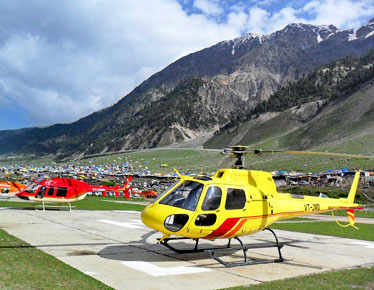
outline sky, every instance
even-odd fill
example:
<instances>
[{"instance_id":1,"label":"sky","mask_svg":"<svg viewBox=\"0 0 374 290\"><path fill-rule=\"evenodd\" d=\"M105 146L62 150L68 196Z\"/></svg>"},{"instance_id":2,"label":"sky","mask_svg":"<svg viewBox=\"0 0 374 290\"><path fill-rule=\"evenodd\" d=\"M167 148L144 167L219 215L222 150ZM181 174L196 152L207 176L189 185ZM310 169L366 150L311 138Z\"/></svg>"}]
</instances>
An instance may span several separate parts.
<instances>
[{"instance_id":1,"label":"sky","mask_svg":"<svg viewBox=\"0 0 374 290\"><path fill-rule=\"evenodd\" d=\"M65 1L61 0L0 0L0 130L37 126L46 126L56 123L66 123L75 121L91 113L109 106L117 102L143 81L172 62L185 55L213 45L223 40L232 39L248 33L265 34L281 29L289 23L307 23L319 25L332 24L342 29L354 28L364 24L374 17L374 2L370 0L308 0L304 1L258 0L237 1L232 0L85 0Z\"/></svg>"}]
</instances>

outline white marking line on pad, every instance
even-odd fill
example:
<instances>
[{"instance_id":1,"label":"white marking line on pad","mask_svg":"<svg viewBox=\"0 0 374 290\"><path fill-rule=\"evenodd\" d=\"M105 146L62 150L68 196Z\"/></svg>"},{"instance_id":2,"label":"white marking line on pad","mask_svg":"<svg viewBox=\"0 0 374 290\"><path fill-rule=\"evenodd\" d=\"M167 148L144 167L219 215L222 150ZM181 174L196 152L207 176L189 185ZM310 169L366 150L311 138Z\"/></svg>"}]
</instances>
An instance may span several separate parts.
<instances>
[{"instance_id":1,"label":"white marking line on pad","mask_svg":"<svg viewBox=\"0 0 374 290\"><path fill-rule=\"evenodd\" d=\"M139 211L129 210L116 210L112 212L121 213L139 213Z\"/></svg>"},{"instance_id":2,"label":"white marking line on pad","mask_svg":"<svg viewBox=\"0 0 374 290\"><path fill-rule=\"evenodd\" d=\"M94 272L84 272L84 274L89 275L95 275L98 273Z\"/></svg>"},{"instance_id":3,"label":"white marking line on pad","mask_svg":"<svg viewBox=\"0 0 374 290\"><path fill-rule=\"evenodd\" d=\"M374 249L374 243L366 242L352 242L352 244L356 244L364 246L366 248L370 248Z\"/></svg>"},{"instance_id":4,"label":"white marking line on pad","mask_svg":"<svg viewBox=\"0 0 374 290\"><path fill-rule=\"evenodd\" d=\"M190 274L206 272L212 271L210 269L199 267L180 266L174 267L160 267L156 265L147 262L139 261L124 261L120 262L125 266L145 273L151 275L155 277L160 277L164 276L177 275Z\"/></svg>"},{"instance_id":5,"label":"white marking line on pad","mask_svg":"<svg viewBox=\"0 0 374 290\"><path fill-rule=\"evenodd\" d=\"M140 223L125 223L109 220L96 220L103 223L105 223L115 225L121 227L132 229L141 229L145 227L141 225L138 224Z\"/></svg>"}]
</instances>

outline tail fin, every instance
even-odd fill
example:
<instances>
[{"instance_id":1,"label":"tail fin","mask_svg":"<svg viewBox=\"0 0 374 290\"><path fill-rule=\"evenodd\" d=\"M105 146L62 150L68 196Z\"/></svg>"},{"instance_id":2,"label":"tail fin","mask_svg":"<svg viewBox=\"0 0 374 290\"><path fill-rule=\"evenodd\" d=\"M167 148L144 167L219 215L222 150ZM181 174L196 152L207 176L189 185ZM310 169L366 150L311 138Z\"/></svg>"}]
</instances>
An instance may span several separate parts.
<instances>
[{"instance_id":1,"label":"tail fin","mask_svg":"<svg viewBox=\"0 0 374 290\"><path fill-rule=\"evenodd\" d=\"M336 218L332 210L332 215L335 221L339 226L343 227L347 227L351 226L356 229L358 230L359 229L356 225L355 227L355 220L354 209L346 209L347 214L349 222L349 224L344 225L339 222Z\"/></svg>"},{"instance_id":2,"label":"tail fin","mask_svg":"<svg viewBox=\"0 0 374 290\"><path fill-rule=\"evenodd\" d=\"M354 203L354 201L357 189L360 176L360 171L357 171L354 178L351 188L349 192L348 198L347 199L348 203Z\"/></svg>"},{"instance_id":3,"label":"tail fin","mask_svg":"<svg viewBox=\"0 0 374 290\"><path fill-rule=\"evenodd\" d=\"M132 176L128 176L126 180L125 185L131 182L132 178Z\"/></svg>"},{"instance_id":4,"label":"tail fin","mask_svg":"<svg viewBox=\"0 0 374 290\"><path fill-rule=\"evenodd\" d=\"M132 176L129 176L126 181L123 185L122 187L118 187L117 190L127 190L125 189L129 188L129 183L131 182L132 178Z\"/></svg>"},{"instance_id":5,"label":"tail fin","mask_svg":"<svg viewBox=\"0 0 374 290\"><path fill-rule=\"evenodd\" d=\"M347 214L349 221L349 225L357 229L358 229L355 225L354 227L355 220L354 209L346 209Z\"/></svg>"},{"instance_id":6,"label":"tail fin","mask_svg":"<svg viewBox=\"0 0 374 290\"><path fill-rule=\"evenodd\" d=\"M119 189L122 190L126 199L129 199L130 197L129 191L132 190L129 184L131 182L132 178L132 176L128 176L128 177L124 185Z\"/></svg>"}]
</instances>

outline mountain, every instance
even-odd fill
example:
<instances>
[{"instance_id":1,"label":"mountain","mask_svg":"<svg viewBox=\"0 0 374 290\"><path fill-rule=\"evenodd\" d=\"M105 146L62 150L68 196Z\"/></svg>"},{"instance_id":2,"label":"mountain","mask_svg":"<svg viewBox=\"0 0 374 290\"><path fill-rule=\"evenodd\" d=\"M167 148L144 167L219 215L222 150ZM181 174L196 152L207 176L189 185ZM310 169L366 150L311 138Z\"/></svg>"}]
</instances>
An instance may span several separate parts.
<instances>
[{"instance_id":1,"label":"mountain","mask_svg":"<svg viewBox=\"0 0 374 290\"><path fill-rule=\"evenodd\" d=\"M263 147L269 146L273 148L306 150L311 148L316 149L332 145L336 146L354 140L363 145L363 137L370 139L370 145L372 149L367 152L356 152L363 154L374 154L372 143L374 139L374 50L372 50L360 57L346 57L329 63L304 76L297 81L289 84L270 96L268 100L259 103L248 115L240 119L233 120L220 129L215 136L205 143L205 146L214 148L231 146L237 143Z\"/></svg>"},{"instance_id":2,"label":"mountain","mask_svg":"<svg viewBox=\"0 0 374 290\"><path fill-rule=\"evenodd\" d=\"M288 83L296 80L317 67L332 60L349 55L358 56L374 47L374 21L372 20L357 30L340 30L333 26L317 26L306 24L289 24L282 30L266 35L249 34L243 37L221 42L213 46L183 57L152 76L113 106L97 112L70 124L58 124L43 128L32 128L0 131L0 153L35 153L39 154L52 153L62 156L80 154L87 154L128 149L162 146L190 140L207 133L211 133L228 123L233 119L248 115L258 104L268 99L270 95Z\"/></svg>"}]
</instances>

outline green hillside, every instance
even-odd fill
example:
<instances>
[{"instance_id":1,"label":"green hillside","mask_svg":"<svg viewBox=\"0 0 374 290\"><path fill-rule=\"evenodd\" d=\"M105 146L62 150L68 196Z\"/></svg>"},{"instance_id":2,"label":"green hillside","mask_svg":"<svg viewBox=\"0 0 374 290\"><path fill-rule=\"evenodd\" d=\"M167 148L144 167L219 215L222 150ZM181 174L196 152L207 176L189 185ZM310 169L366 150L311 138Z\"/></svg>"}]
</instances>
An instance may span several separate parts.
<instances>
[{"instance_id":1,"label":"green hillside","mask_svg":"<svg viewBox=\"0 0 374 290\"><path fill-rule=\"evenodd\" d=\"M374 136L374 86L371 84L363 88L358 92L352 95L340 102L330 104L318 115L310 122L304 126L280 139L280 147L301 149L312 148L317 148L324 144L330 144L343 143L348 140L359 139L363 136ZM350 152L355 149L344 147Z\"/></svg>"}]
</instances>

